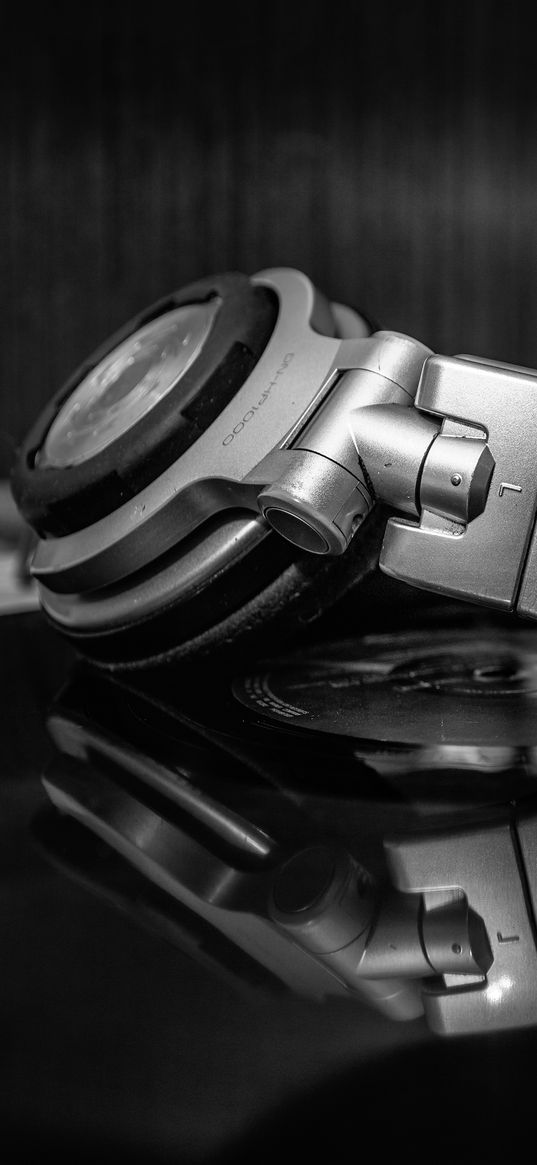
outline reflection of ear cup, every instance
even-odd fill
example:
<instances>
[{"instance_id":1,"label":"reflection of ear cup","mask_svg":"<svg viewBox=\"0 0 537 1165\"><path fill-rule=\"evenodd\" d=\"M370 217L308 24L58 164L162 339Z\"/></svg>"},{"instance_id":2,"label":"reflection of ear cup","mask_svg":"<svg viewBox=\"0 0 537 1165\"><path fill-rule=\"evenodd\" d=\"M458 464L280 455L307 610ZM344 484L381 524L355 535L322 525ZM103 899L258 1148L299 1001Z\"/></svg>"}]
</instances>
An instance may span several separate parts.
<instances>
[{"instance_id":1,"label":"reflection of ear cup","mask_svg":"<svg viewBox=\"0 0 537 1165\"><path fill-rule=\"evenodd\" d=\"M13 478L13 489L20 511L39 534L65 535L97 521L131 498L168 467L197 439L247 379L267 344L277 319L277 301L267 288L255 286L244 275L228 274L199 281L152 305L112 336L79 368L45 408L22 445ZM39 468L39 452L56 418L79 384L106 356L144 326L176 308L198 303L206 303L218 298L219 307L207 337L191 367L184 372L175 388L129 429L95 455L74 466Z\"/></svg>"},{"instance_id":2,"label":"reflection of ear cup","mask_svg":"<svg viewBox=\"0 0 537 1165\"><path fill-rule=\"evenodd\" d=\"M338 601L374 567L378 559L385 519L380 510L374 510L346 554L338 557L319 557L299 553L288 543L271 532L247 557L209 580L203 589L187 601L177 599L142 621L117 628L82 634L69 629L69 637L75 648L109 669L142 667L205 657L217 651L222 660L232 656L234 660L274 648L274 643L293 636Z\"/></svg>"}]
</instances>

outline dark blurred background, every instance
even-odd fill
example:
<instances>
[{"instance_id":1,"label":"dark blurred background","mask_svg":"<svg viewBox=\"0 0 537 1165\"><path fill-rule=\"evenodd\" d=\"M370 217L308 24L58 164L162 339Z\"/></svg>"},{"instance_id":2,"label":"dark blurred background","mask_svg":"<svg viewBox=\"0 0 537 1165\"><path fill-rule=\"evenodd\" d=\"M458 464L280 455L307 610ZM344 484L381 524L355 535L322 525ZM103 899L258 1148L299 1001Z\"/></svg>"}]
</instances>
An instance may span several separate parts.
<instances>
[{"instance_id":1,"label":"dark blurred background","mask_svg":"<svg viewBox=\"0 0 537 1165\"><path fill-rule=\"evenodd\" d=\"M346 2L144 5L95 1L90 5L4 6L1 18L0 355L0 476L8 474L17 444L41 404L98 342L149 301L194 278L230 268L252 273L266 265L294 265L307 271L332 297L361 305L385 326L411 333L443 352L465 351L537 366L537 94L531 8L511 3Z\"/></svg>"}]
</instances>

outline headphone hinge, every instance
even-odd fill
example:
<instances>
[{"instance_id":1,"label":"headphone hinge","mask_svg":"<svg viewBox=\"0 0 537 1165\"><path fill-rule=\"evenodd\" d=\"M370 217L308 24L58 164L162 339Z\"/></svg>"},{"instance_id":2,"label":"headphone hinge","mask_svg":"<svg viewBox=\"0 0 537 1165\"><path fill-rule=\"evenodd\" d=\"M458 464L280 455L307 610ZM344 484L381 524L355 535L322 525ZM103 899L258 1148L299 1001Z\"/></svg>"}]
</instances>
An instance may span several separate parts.
<instances>
[{"instance_id":1,"label":"headphone hinge","mask_svg":"<svg viewBox=\"0 0 537 1165\"><path fill-rule=\"evenodd\" d=\"M389 518L380 559L381 568L388 574L416 586L509 611L517 609L527 616L537 617L537 552L532 537L537 505L537 475L535 471L535 449L537 445L537 377L531 371L467 357L434 356L426 361L416 396L417 410L439 422L439 432L423 462L419 486L420 512L418 524L400 516Z\"/></svg>"}]
</instances>

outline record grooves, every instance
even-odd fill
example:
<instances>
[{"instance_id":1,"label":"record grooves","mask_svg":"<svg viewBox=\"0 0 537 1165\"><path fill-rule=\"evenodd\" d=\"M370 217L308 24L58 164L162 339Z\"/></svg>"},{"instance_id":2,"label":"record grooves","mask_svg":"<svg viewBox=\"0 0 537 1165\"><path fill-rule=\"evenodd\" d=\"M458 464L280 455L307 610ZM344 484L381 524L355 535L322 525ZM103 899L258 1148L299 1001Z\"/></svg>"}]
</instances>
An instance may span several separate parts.
<instances>
[{"instance_id":1,"label":"record grooves","mask_svg":"<svg viewBox=\"0 0 537 1165\"><path fill-rule=\"evenodd\" d=\"M262 671L235 680L234 696L250 710L280 724L367 741L416 746L483 745L490 749L517 746L537 747L537 635L536 631L467 628L369 636L361 639L341 639L317 645L302 655L269 662Z\"/></svg>"}]
</instances>

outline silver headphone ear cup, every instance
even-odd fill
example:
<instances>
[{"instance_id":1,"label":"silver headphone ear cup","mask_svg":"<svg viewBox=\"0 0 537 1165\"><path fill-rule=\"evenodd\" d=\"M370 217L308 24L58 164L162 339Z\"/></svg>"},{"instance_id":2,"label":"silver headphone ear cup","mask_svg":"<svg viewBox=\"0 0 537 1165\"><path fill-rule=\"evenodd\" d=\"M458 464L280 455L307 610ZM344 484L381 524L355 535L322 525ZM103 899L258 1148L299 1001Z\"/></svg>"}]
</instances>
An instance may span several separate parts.
<instances>
[{"instance_id":1,"label":"silver headphone ear cup","mask_svg":"<svg viewBox=\"0 0 537 1165\"><path fill-rule=\"evenodd\" d=\"M220 275L187 288L145 312L110 341L87 363L89 381L77 373L40 419L24 445L15 479L15 495L40 536L34 566L46 615L80 653L107 669L133 669L217 654L222 658L256 651L303 628L339 599L376 562L380 543L378 515L371 515L356 536L351 551L336 557L314 557L277 535L258 511L249 475L294 431L318 394L331 386L341 339L360 339L370 334L369 323L354 309L331 304L300 271L277 269L254 276ZM217 293L221 300L203 344L151 407L138 412L129 394L138 388L137 337L150 337L139 366L154 376L153 347L165 332L184 323L183 304L211 302ZM110 380L112 416L108 416L108 383L96 400L98 432L86 434L83 418L81 446L73 457L61 419L66 408L66 425L82 390L83 405L93 417L92 372L101 356L106 370L126 345L137 366L126 374L127 419L123 415L123 384Z\"/></svg>"}]
</instances>

